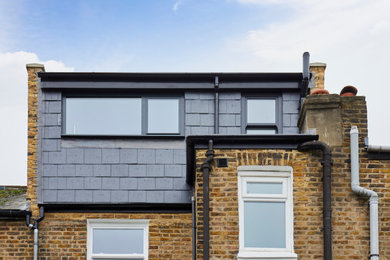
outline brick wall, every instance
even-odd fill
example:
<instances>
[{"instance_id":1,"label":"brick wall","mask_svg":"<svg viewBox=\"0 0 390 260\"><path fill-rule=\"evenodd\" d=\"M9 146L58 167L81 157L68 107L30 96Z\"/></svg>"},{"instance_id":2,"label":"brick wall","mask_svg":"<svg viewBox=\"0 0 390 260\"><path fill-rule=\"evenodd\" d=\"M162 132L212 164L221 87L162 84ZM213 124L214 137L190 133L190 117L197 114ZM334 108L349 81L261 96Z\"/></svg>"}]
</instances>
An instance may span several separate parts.
<instances>
[{"instance_id":1,"label":"brick wall","mask_svg":"<svg viewBox=\"0 0 390 260\"><path fill-rule=\"evenodd\" d=\"M13 259L32 259L33 255L33 247L32 232L26 227L24 219L14 220L9 219L7 220L0 220L0 260Z\"/></svg>"},{"instance_id":2,"label":"brick wall","mask_svg":"<svg viewBox=\"0 0 390 260\"><path fill-rule=\"evenodd\" d=\"M322 184L322 157L321 152L316 151L301 153L295 150L239 149L241 150L217 149L215 153L215 158L229 158L229 168L219 168L214 165L210 175L210 259L236 259L238 251L238 241L239 229L237 187L237 167L243 165L260 165L291 166L293 170L294 234L294 249L300 259L323 259ZM367 135L367 116L366 105L364 97L341 97L342 137L343 141L341 145L332 146L332 211L333 259L369 259L369 212L368 199L359 197L352 192L350 185L350 145L349 132L352 125L357 125L360 133L359 141L360 149L360 178L361 186L376 191L379 196L379 226L380 254L383 259L390 255L390 160L369 160L364 145L364 139ZM196 192L197 224L197 257L201 260L203 249L203 192L202 173L199 168L205 159L205 150L197 150ZM324 97L318 97L319 101Z\"/></svg>"}]
</instances>

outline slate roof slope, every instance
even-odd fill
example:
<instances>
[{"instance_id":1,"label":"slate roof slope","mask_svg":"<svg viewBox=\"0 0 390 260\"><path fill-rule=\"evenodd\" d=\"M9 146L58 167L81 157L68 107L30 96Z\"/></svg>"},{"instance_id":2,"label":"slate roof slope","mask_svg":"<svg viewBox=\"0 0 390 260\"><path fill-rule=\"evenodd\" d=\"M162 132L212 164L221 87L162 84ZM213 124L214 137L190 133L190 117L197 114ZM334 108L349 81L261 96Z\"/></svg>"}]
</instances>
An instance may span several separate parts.
<instances>
[{"instance_id":1,"label":"slate roof slope","mask_svg":"<svg viewBox=\"0 0 390 260\"><path fill-rule=\"evenodd\" d=\"M26 202L26 193L27 191L26 186L0 186L0 213L2 212L19 211L28 211L28 206Z\"/></svg>"}]
</instances>

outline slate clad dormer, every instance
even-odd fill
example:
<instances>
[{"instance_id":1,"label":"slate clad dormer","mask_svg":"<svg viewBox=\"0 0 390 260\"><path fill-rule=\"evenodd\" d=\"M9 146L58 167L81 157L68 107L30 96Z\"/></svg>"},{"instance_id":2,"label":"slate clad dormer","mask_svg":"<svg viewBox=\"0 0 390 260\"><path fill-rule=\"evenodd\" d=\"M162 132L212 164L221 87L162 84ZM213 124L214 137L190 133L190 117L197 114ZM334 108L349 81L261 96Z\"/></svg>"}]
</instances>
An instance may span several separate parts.
<instances>
[{"instance_id":1,"label":"slate clad dormer","mask_svg":"<svg viewBox=\"0 0 390 260\"><path fill-rule=\"evenodd\" d=\"M38 104L40 156L38 158L41 197L37 199L42 203L107 204L114 203L190 204L191 187L186 183L186 162L185 139L188 135L298 134L297 122L299 104L303 86L301 73L62 73L40 72L38 75L40 79Z\"/></svg>"}]
</instances>

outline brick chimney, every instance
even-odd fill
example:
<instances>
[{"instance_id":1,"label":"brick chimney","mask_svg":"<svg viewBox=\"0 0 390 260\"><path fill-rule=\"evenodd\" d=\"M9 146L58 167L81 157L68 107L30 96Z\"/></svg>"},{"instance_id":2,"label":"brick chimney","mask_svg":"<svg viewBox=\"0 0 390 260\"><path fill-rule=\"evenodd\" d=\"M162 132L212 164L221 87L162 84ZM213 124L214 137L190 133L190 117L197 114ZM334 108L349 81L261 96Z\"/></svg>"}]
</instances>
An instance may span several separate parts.
<instances>
[{"instance_id":1,"label":"brick chimney","mask_svg":"<svg viewBox=\"0 0 390 260\"><path fill-rule=\"evenodd\" d=\"M310 90L310 94L314 91L321 89L325 89L324 86L324 80L325 80L324 76L326 67L326 63L310 63L310 72L314 74L314 77L315 87Z\"/></svg>"},{"instance_id":2,"label":"brick chimney","mask_svg":"<svg viewBox=\"0 0 390 260\"><path fill-rule=\"evenodd\" d=\"M27 200L31 201L33 207L31 209L34 215L38 213L38 207L35 207L36 200L37 174L37 139L38 129L37 125L38 115L38 78L37 73L45 70L44 65L40 64L32 63L26 65L28 76L28 126L27 167Z\"/></svg>"}]
</instances>

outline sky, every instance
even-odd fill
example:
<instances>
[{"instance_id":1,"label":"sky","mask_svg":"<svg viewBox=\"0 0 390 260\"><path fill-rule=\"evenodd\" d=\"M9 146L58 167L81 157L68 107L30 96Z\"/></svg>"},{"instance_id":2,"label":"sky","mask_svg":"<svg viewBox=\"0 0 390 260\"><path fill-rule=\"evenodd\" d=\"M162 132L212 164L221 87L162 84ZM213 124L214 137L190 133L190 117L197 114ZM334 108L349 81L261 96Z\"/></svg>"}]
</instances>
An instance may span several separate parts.
<instances>
[{"instance_id":1,"label":"sky","mask_svg":"<svg viewBox=\"0 0 390 260\"><path fill-rule=\"evenodd\" d=\"M26 185L27 133L27 75L25 67L26 63L43 63L47 71L130 72L302 72L302 53L309 50L312 62L326 62L325 87L332 93L338 93L345 85L352 85L358 88L358 95L366 96L368 108L369 144L390 145L390 116L386 113L390 92L390 82L383 77L388 74L390 55L390 0L327 0L152 0L75 0L63 1L41 0L0 0L0 123L0 185Z\"/></svg>"}]
</instances>

